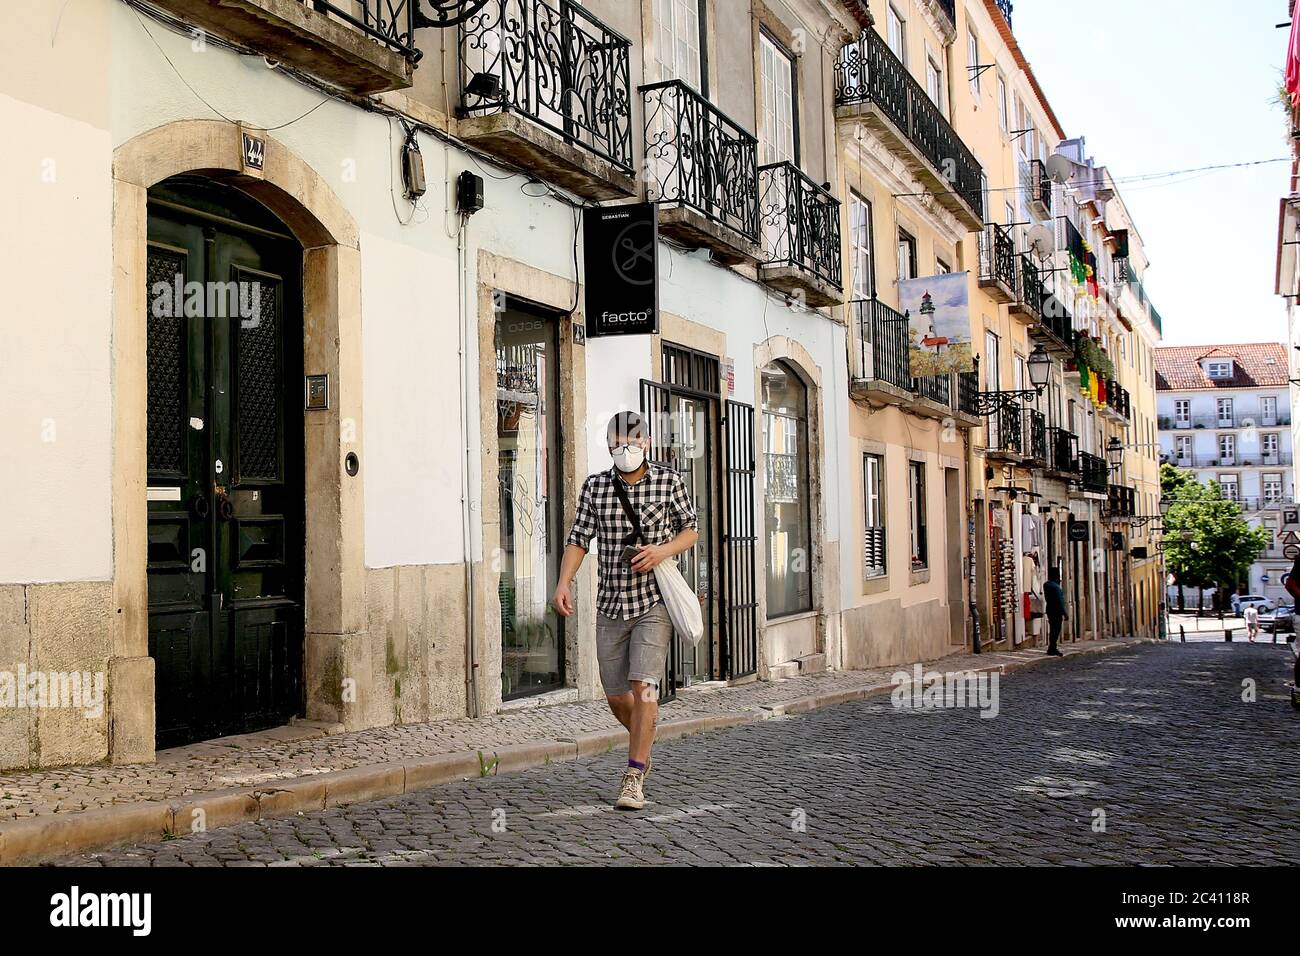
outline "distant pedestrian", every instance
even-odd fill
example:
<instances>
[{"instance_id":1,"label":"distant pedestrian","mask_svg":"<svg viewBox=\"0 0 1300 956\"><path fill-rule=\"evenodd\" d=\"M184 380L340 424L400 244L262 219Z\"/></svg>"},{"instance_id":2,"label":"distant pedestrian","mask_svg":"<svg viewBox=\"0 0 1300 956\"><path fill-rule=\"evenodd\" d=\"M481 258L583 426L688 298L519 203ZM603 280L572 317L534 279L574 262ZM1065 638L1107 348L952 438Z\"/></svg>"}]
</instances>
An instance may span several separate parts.
<instances>
[{"instance_id":1,"label":"distant pedestrian","mask_svg":"<svg viewBox=\"0 0 1300 956\"><path fill-rule=\"evenodd\" d=\"M1250 604L1244 609L1243 616L1248 634L1248 640L1254 643L1259 632L1259 613L1258 609L1254 604Z\"/></svg>"},{"instance_id":2,"label":"distant pedestrian","mask_svg":"<svg viewBox=\"0 0 1300 956\"><path fill-rule=\"evenodd\" d=\"M1044 587L1046 612L1049 624L1049 646L1046 653L1050 656L1063 656L1057 646L1062 628L1063 621L1067 618L1065 593L1060 581L1061 577L1059 568L1053 566L1049 571L1049 578Z\"/></svg>"},{"instance_id":3,"label":"distant pedestrian","mask_svg":"<svg viewBox=\"0 0 1300 956\"><path fill-rule=\"evenodd\" d=\"M649 772L658 711L658 687L673 635L673 626L652 571L656 565L693 547L698 540L696 513L682 476L674 469L649 462L650 426L635 412L620 412L608 424L607 441L614 468L591 474L582 486L575 522L567 539L554 598L555 608L562 617L575 613L571 584L595 536L598 543L598 568L596 650L599 674L611 711L629 733L628 763L615 807L639 811L645 804L644 781Z\"/></svg>"}]
</instances>

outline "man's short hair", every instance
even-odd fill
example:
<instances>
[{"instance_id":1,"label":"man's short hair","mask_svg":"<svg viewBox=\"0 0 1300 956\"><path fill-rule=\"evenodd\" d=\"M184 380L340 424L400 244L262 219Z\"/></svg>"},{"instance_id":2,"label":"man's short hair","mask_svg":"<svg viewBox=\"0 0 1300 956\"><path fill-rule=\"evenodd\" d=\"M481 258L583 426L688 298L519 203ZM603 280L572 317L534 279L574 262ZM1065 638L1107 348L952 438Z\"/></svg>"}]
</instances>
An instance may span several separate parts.
<instances>
[{"instance_id":1,"label":"man's short hair","mask_svg":"<svg viewBox=\"0 0 1300 956\"><path fill-rule=\"evenodd\" d=\"M618 413L610 420L607 430L607 443L611 446L615 445L618 438L625 438L635 440L650 437L650 430L648 421L639 414L632 411L623 411Z\"/></svg>"},{"instance_id":2,"label":"man's short hair","mask_svg":"<svg viewBox=\"0 0 1300 956\"><path fill-rule=\"evenodd\" d=\"M1057 567L1053 567L1049 569L1049 580L1060 584L1061 574L1060 569Z\"/></svg>"}]
</instances>

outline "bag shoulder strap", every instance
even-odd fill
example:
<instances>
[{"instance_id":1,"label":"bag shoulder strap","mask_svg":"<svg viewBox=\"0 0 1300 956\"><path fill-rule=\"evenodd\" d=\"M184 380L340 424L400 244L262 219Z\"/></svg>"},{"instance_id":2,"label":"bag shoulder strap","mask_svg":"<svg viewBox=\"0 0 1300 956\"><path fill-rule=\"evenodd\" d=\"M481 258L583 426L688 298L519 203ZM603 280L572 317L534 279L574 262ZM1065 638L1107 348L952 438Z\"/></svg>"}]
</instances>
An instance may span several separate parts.
<instances>
[{"instance_id":1,"label":"bag shoulder strap","mask_svg":"<svg viewBox=\"0 0 1300 956\"><path fill-rule=\"evenodd\" d=\"M624 545L632 544L642 539L642 531L639 519L629 500L626 489L622 480L614 469L611 469L610 476L617 496L626 516L632 524L632 533L624 539Z\"/></svg>"}]
</instances>

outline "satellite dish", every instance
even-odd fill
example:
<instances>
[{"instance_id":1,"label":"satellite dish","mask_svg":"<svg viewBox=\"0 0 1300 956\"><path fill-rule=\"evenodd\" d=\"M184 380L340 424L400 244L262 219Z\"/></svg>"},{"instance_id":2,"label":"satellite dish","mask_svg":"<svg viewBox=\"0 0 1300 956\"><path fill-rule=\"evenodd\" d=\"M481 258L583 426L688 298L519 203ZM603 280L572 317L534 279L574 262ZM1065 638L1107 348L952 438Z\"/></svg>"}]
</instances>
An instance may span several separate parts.
<instances>
[{"instance_id":1,"label":"satellite dish","mask_svg":"<svg viewBox=\"0 0 1300 956\"><path fill-rule=\"evenodd\" d=\"M1026 232L1026 243L1029 251L1040 259L1046 259L1055 252L1055 239L1054 230L1042 223L1033 226Z\"/></svg>"},{"instance_id":2,"label":"satellite dish","mask_svg":"<svg viewBox=\"0 0 1300 956\"><path fill-rule=\"evenodd\" d=\"M1046 168L1049 179L1056 184L1064 185L1075 177L1078 165L1062 154L1054 154L1046 160Z\"/></svg>"}]
</instances>

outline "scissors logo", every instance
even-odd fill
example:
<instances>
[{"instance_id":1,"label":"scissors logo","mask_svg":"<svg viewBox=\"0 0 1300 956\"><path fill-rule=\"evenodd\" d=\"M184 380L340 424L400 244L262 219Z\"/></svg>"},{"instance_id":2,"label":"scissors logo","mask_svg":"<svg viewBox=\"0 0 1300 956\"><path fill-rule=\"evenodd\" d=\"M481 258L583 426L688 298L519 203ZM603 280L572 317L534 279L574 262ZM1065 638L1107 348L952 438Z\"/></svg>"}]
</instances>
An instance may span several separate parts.
<instances>
[{"instance_id":1,"label":"scissors logo","mask_svg":"<svg viewBox=\"0 0 1300 956\"><path fill-rule=\"evenodd\" d=\"M642 286L652 285L655 279L654 271L655 257L655 235L647 222L637 222L629 225L618 234L612 251L613 265L619 277L629 285Z\"/></svg>"}]
</instances>

